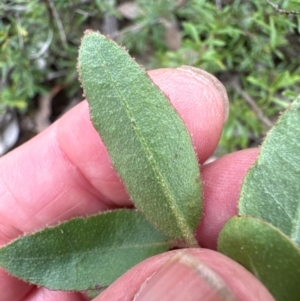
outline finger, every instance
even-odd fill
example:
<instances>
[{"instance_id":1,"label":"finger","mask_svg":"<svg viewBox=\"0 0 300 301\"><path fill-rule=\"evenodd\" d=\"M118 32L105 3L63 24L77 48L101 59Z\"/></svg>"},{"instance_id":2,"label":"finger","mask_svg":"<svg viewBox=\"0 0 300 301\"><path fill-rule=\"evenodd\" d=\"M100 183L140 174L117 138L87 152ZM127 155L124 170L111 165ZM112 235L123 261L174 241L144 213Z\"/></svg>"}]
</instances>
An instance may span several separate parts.
<instances>
[{"instance_id":1,"label":"finger","mask_svg":"<svg viewBox=\"0 0 300 301\"><path fill-rule=\"evenodd\" d=\"M83 215L105 210L114 206L122 206L131 204L123 186L112 167L105 148L90 121L87 103L83 102L46 130L26 144L1 159L0 182L0 193L4 201L0 201L0 245L6 242L23 232L30 232L36 229L62 221L78 215ZM200 161L204 161L213 151L217 144L223 126L225 113L224 97L210 80L190 70L172 69L161 69L149 74L155 83L162 88L186 123L191 133Z\"/></svg>"},{"instance_id":2,"label":"finger","mask_svg":"<svg viewBox=\"0 0 300 301\"><path fill-rule=\"evenodd\" d=\"M237 204L244 176L249 168L255 161L258 155L258 149L249 149L226 155L213 162L202 167L203 190L204 206L202 219L197 231L196 237L202 247L212 249L216 249L218 236L221 230L228 219L237 214Z\"/></svg>"},{"instance_id":3,"label":"finger","mask_svg":"<svg viewBox=\"0 0 300 301\"><path fill-rule=\"evenodd\" d=\"M153 257L141 263L129 271L120 278L103 292L95 301L113 300L132 301L141 301L158 300L162 301L197 300L204 300L219 301L223 300L242 301L275 301L265 287L251 274L241 266L227 257L219 253L205 249L190 249L184 251L178 250Z\"/></svg>"}]
</instances>

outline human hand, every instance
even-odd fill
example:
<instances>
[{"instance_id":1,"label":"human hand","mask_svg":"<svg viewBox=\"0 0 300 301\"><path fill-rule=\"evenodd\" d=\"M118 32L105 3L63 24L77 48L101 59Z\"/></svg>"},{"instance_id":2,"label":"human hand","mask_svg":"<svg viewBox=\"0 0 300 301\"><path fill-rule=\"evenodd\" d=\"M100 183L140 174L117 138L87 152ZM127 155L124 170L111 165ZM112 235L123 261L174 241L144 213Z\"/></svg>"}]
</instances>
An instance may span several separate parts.
<instances>
[{"instance_id":1,"label":"human hand","mask_svg":"<svg viewBox=\"0 0 300 301\"><path fill-rule=\"evenodd\" d=\"M35 138L0 159L0 193L2 197L0 203L0 246L25 233L29 233L76 216L83 216L114 208L131 205L128 195L112 167L106 150L90 121L87 102L82 102L66 114L59 120ZM226 221L237 212L237 202L242 180L248 168L255 161L258 152L255 148L230 154L202 167L202 177L204 184L204 209L202 221L197 230L197 237L201 246L212 250L202 249L176 250L150 258L127 272L98 297L95 301L132 300L137 294L136 301L159 300L226 300L215 296L210 292L218 290L227 296L227 300L274 300L263 286L248 272L236 263L215 251L219 232ZM228 110L228 101L219 84L213 82L210 76L193 68L180 68L178 69L162 69L148 72L152 79L166 94L183 119L191 135L200 162L203 163L213 152L217 145ZM5 271L0 269L0 301L36 301L41 300L80 301L87 300L83 294L56 292L30 285L8 275ZM148 283L144 283L152 275ZM235 299L228 297L235 295Z\"/></svg>"}]
</instances>

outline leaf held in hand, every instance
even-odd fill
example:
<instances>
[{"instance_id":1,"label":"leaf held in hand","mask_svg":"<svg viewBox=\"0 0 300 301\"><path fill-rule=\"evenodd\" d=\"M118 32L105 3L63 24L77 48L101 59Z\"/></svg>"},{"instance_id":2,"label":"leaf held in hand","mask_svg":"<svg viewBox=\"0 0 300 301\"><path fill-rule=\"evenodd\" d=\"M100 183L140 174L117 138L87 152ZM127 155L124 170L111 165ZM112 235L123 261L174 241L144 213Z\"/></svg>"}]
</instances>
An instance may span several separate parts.
<instances>
[{"instance_id":1,"label":"leaf held in hand","mask_svg":"<svg viewBox=\"0 0 300 301\"><path fill-rule=\"evenodd\" d=\"M300 144L300 95L293 103L289 109L280 117L277 123L268 134L262 146L259 157L254 165L249 171L246 176L243 184L239 202L239 214L256 217L270 223L279 229L288 236L300 247Z\"/></svg>"},{"instance_id":2,"label":"leaf held in hand","mask_svg":"<svg viewBox=\"0 0 300 301\"><path fill-rule=\"evenodd\" d=\"M0 249L0 265L13 275L29 282L55 290L83 290L96 288L108 285L137 263L153 255L166 251L173 245L166 235L159 232L149 223L141 213L131 210L116 210L85 218L76 218L52 228L48 228L30 235L22 237Z\"/></svg>"},{"instance_id":3,"label":"leaf held in hand","mask_svg":"<svg viewBox=\"0 0 300 301\"><path fill-rule=\"evenodd\" d=\"M300 275L300 251L292 241L280 231L270 224L251 217L232 217L225 225L220 234L218 241L218 250L228 256L240 263L257 277L268 289L277 301L298 301L300 294L300 287L299 283Z\"/></svg>"},{"instance_id":4,"label":"leaf held in hand","mask_svg":"<svg viewBox=\"0 0 300 301\"><path fill-rule=\"evenodd\" d=\"M91 118L95 127L106 146L114 166L125 185L130 196L137 208L143 212L149 221L155 225L158 229L175 238L183 239L190 245L196 245L194 234L201 215L201 182L198 165L189 134L183 122L164 94L157 88L144 71L128 54L124 49L106 37L96 32L88 31L83 38L79 53L78 70L83 89L90 106Z\"/></svg>"}]
</instances>

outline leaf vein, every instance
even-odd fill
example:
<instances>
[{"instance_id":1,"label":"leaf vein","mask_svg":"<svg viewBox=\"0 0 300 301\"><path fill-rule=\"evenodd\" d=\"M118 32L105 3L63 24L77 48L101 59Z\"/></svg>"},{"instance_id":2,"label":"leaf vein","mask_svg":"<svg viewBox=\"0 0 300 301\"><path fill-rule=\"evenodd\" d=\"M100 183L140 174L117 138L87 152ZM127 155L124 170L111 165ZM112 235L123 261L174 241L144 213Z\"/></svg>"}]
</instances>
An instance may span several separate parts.
<instances>
[{"instance_id":1,"label":"leaf vein","mask_svg":"<svg viewBox=\"0 0 300 301\"><path fill-rule=\"evenodd\" d=\"M185 221L184 217L172 196L168 187L162 175L157 166L157 163L148 145L139 128L136 124L131 124L134 131L139 139L141 145L146 155L146 157L155 174L157 179L159 182L163 192L169 205L169 207L177 218L176 221L180 220L181 224L178 225L181 232L182 232L182 224L185 224L185 228L189 228L189 224ZM102 61L102 65L106 71L114 85L116 90L118 93L122 104L129 119L130 120L134 119L134 116L131 111L130 107L127 102L123 94L120 90L118 84L114 79L111 73L107 67L106 68L105 60L102 56L100 51L98 51L99 57ZM182 214L178 214L179 211Z\"/></svg>"}]
</instances>

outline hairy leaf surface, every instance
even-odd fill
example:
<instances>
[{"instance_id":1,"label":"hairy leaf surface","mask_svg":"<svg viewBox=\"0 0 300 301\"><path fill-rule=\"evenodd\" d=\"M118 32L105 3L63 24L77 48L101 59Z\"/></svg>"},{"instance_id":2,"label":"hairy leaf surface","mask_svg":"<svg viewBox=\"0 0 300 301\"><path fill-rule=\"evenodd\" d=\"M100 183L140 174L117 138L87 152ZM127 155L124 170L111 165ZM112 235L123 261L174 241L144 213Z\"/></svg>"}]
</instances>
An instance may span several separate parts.
<instances>
[{"instance_id":1,"label":"hairy leaf surface","mask_svg":"<svg viewBox=\"0 0 300 301\"><path fill-rule=\"evenodd\" d=\"M218 250L241 264L255 275L268 289L273 295L277 301L298 301L300 294L300 287L299 283L300 275L300 251L292 241L280 231L270 224L251 217L233 217L225 225L220 234L218 242Z\"/></svg>"},{"instance_id":2,"label":"hairy leaf surface","mask_svg":"<svg viewBox=\"0 0 300 301\"><path fill-rule=\"evenodd\" d=\"M145 72L128 54L124 49L106 37L96 32L87 31L83 38L79 53L78 69L81 82L90 107L91 118L95 127L106 146L114 166L125 185L130 196L135 204L156 227L165 233L173 237L185 240L190 245L197 245L193 236L201 215L201 183L198 165L189 134L182 120L165 95L158 89Z\"/></svg>"},{"instance_id":3,"label":"hairy leaf surface","mask_svg":"<svg viewBox=\"0 0 300 301\"><path fill-rule=\"evenodd\" d=\"M0 249L0 265L13 275L29 282L55 290L85 290L107 286L129 269L139 262L151 256L168 250L172 245L171 240L165 235L155 229L145 218L142 214L136 211L123 209L112 211L85 218L76 218L52 228L48 228L30 235L22 237Z\"/></svg>"},{"instance_id":4,"label":"hairy leaf surface","mask_svg":"<svg viewBox=\"0 0 300 301\"><path fill-rule=\"evenodd\" d=\"M277 123L269 133L266 138L263 144L257 161L247 174L243 184L239 202L239 214L256 217L266 221L278 228L300 246L300 95L293 103L289 109L280 117Z\"/></svg>"}]
</instances>

